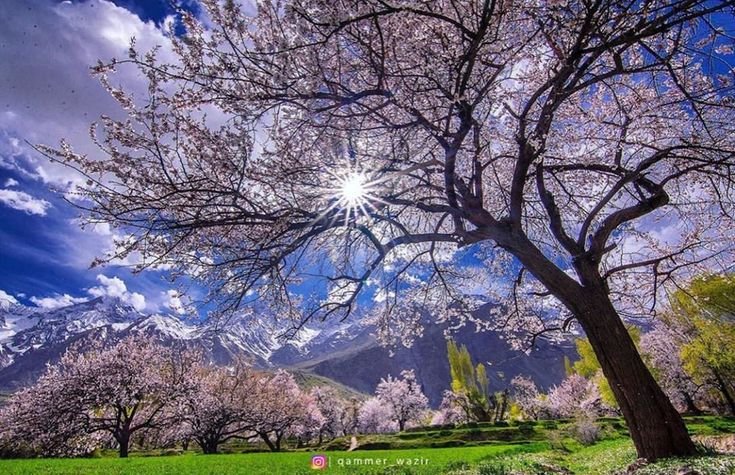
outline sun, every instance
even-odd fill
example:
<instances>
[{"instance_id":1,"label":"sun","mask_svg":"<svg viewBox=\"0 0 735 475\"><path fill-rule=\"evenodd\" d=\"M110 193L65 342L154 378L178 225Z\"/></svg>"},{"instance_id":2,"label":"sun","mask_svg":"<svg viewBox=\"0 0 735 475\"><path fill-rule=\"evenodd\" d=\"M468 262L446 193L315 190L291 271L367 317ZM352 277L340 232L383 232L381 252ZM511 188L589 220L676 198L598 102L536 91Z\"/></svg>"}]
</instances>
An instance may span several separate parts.
<instances>
[{"instance_id":1,"label":"sun","mask_svg":"<svg viewBox=\"0 0 735 475\"><path fill-rule=\"evenodd\" d=\"M339 188L339 198L346 204L350 206L358 206L363 204L367 201L367 197L369 193L368 181L366 176L361 173L352 172L341 180Z\"/></svg>"},{"instance_id":2,"label":"sun","mask_svg":"<svg viewBox=\"0 0 735 475\"><path fill-rule=\"evenodd\" d=\"M347 227L351 221L366 218L370 219L371 214L380 203L384 203L380 196L383 190L381 184L383 180L374 178L365 172L354 168L326 171L332 180L331 186L324 187L322 193L330 205L315 219L319 220L330 216L330 221L343 220Z\"/></svg>"}]
</instances>

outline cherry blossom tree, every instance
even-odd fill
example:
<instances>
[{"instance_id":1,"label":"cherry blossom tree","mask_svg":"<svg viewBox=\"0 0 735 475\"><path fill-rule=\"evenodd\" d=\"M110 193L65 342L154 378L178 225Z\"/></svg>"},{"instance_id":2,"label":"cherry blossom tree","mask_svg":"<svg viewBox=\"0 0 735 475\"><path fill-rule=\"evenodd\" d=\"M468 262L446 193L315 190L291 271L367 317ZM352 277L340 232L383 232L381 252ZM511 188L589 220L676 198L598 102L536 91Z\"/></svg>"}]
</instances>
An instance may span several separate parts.
<instances>
[{"instance_id":1,"label":"cherry blossom tree","mask_svg":"<svg viewBox=\"0 0 735 475\"><path fill-rule=\"evenodd\" d=\"M711 405L706 394L707 390L707 385L695 383L690 375L683 368L679 349L685 344L685 340L671 327L659 322L654 329L642 335L640 344L642 352L647 362L651 367L662 388L680 411L692 414L701 414L703 405Z\"/></svg>"},{"instance_id":2,"label":"cherry blossom tree","mask_svg":"<svg viewBox=\"0 0 735 475\"><path fill-rule=\"evenodd\" d=\"M573 417L581 412L591 408L590 402L595 399L593 394L590 398L590 391L594 391L594 383L581 376L576 374L572 374L566 378L558 385L551 388L546 401L546 406L551 416L558 418L566 418Z\"/></svg>"},{"instance_id":3,"label":"cherry blossom tree","mask_svg":"<svg viewBox=\"0 0 735 475\"><path fill-rule=\"evenodd\" d=\"M178 422L173 409L194 389L188 374L189 367L198 357L193 352L176 350L162 346L145 337L131 336L106 349L98 340L88 351L80 352L71 349L65 353L58 364L50 367L36 384L13 395L3 412L2 419L11 426L10 435L37 447L46 455L79 454L89 450L93 442L106 434L118 444L120 457L127 457L132 436L148 430L159 429Z\"/></svg>"},{"instance_id":4,"label":"cherry blossom tree","mask_svg":"<svg viewBox=\"0 0 735 475\"><path fill-rule=\"evenodd\" d=\"M398 426L394 418L391 409L382 401L375 396L364 401L359 408L357 420L358 422L358 428L360 432L369 434L374 433L397 432Z\"/></svg>"},{"instance_id":5,"label":"cherry blossom tree","mask_svg":"<svg viewBox=\"0 0 735 475\"><path fill-rule=\"evenodd\" d=\"M89 184L79 189L90 223L108 222L125 234L113 258L136 255L141 267L167 264L206 283L223 316L244 306L252 296L267 299L277 314L292 318L296 330L313 316L343 316L355 310L362 292L379 296L382 336L407 340L419 333L425 308L446 320L467 321L480 300L463 290L505 275L505 285L485 285L483 298L503 302L479 327L526 329L535 337L579 323L586 333L627 422L639 456L650 459L695 453L682 419L646 367L624 327L622 318L654 313L661 291L692 269L722 267L732 260L732 178L735 144L731 64L732 6L730 0L536 1L287 0L259 3L255 14L247 15L235 1L204 0L206 23L184 13L186 35L170 38L177 60L169 65L131 46L129 58L100 64L94 69L130 116L121 122L106 117L93 131L103 153L97 157L78 156L69 144L43 151L86 175ZM146 95L135 96L114 85L112 74L127 63L137 65L150 84ZM313 275L321 275L329 297L296 298L289 290ZM470 246L478 264L468 266L463 248Z\"/></svg>"},{"instance_id":6,"label":"cherry blossom tree","mask_svg":"<svg viewBox=\"0 0 735 475\"><path fill-rule=\"evenodd\" d=\"M191 392L180 406L180 418L185 426L183 435L196 441L206 455L216 453L220 444L236 438L245 439L252 435L253 420L248 411L251 398L257 393L255 386L259 379L244 361L239 360L230 368L219 368L202 366L195 369L195 390Z\"/></svg>"},{"instance_id":7,"label":"cherry blossom tree","mask_svg":"<svg viewBox=\"0 0 735 475\"><path fill-rule=\"evenodd\" d=\"M431 421L431 425L460 424L470 422L471 418L465 408L469 407L466 401L466 396L454 392L450 390L444 391L442 400L438 409L435 413ZM458 398L464 399L458 402Z\"/></svg>"},{"instance_id":8,"label":"cherry blossom tree","mask_svg":"<svg viewBox=\"0 0 735 475\"><path fill-rule=\"evenodd\" d=\"M345 433L343 423L346 419L345 413L348 409L345 406L344 401L340 398L335 389L325 386L319 386L314 388L310 391L310 395L323 419L322 423L318 429L318 440L321 445L325 436L332 439Z\"/></svg>"},{"instance_id":9,"label":"cherry blossom tree","mask_svg":"<svg viewBox=\"0 0 735 475\"><path fill-rule=\"evenodd\" d=\"M392 418L397 424L400 431L404 430L408 422L418 420L428 407L428 399L423 393L415 377L413 370L405 370L401 372L401 379L395 379L390 376L381 380L376 389L375 394L377 399L389 409Z\"/></svg>"},{"instance_id":10,"label":"cherry blossom tree","mask_svg":"<svg viewBox=\"0 0 735 475\"><path fill-rule=\"evenodd\" d=\"M300 389L293 376L284 370L279 370L273 375L263 375L257 379L254 386L255 390L249 398L247 410L253 432L263 440L271 451L280 451L284 437L299 433L312 432L323 424L323 419L312 399Z\"/></svg>"},{"instance_id":11,"label":"cherry blossom tree","mask_svg":"<svg viewBox=\"0 0 735 475\"><path fill-rule=\"evenodd\" d=\"M340 424L342 428L342 435L347 436L356 433L359 429L359 414L362 403L357 397L353 397L348 400L350 401L345 401L344 411L342 412Z\"/></svg>"},{"instance_id":12,"label":"cherry blossom tree","mask_svg":"<svg viewBox=\"0 0 735 475\"><path fill-rule=\"evenodd\" d=\"M512 399L519 407L524 414L531 419L536 420L540 418L545 411L546 405L542 394L535 383L531 378L524 376L516 376L511 381L510 391Z\"/></svg>"}]
</instances>

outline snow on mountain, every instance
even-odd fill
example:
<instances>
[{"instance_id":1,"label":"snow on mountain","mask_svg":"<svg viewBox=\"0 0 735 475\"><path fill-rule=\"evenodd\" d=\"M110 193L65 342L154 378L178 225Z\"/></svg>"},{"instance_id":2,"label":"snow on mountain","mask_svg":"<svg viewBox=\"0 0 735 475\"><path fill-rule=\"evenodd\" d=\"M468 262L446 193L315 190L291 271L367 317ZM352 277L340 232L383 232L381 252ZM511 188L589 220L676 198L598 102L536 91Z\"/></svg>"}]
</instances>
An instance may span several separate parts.
<instances>
[{"instance_id":1,"label":"snow on mountain","mask_svg":"<svg viewBox=\"0 0 735 475\"><path fill-rule=\"evenodd\" d=\"M390 352L379 346L373 334L374 327L360 321L330 322L317 327L318 321L305 326L292 339L285 341L280 337L288 328L287 323L244 316L225 322L218 331L211 327L184 320L173 314L142 313L115 298L100 298L58 309L46 310L14 304L0 308L0 391L12 390L31 383L45 370L47 363L57 361L71 345L85 345L92 337L115 341L131 334L146 334L166 344L182 343L187 346L202 349L213 363L228 365L235 358L244 357L260 368L289 367L328 378L362 392L372 393L381 378L412 368L433 406L438 404L451 379L446 354L445 327L431 324L411 348L395 348ZM575 356L573 341L556 344L541 341L530 355L512 349L498 332L476 333L473 329L465 328L453 335L456 341L467 346L474 357L488 363L494 390L501 390L516 374L530 375L543 389L557 383L564 377L564 358Z\"/></svg>"},{"instance_id":2,"label":"snow on mountain","mask_svg":"<svg viewBox=\"0 0 735 475\"><path fill-rule=\"evenodd\" d=\"M332 348L331 339L339 340L349 333L349 325L339 324L322 328L305 327L289 342L279 338L287 328L278 322L235 318L219 331L214 331L207 326L184 320L173 314L143 313L116 298L102 297L96 299L52 310L48 310L20 305L10 305L0 309L0 389L18 385L22 373L39 373L47 362L57 360L72 343L83 342L87 338L119 339L131 333L150 335L166 343L179 342L204 349L214 361L226 364L237 356L245 356L258 366L265 367L292 363L310 356L314 350L320 351Z\"/></svg>"}]
</instances>

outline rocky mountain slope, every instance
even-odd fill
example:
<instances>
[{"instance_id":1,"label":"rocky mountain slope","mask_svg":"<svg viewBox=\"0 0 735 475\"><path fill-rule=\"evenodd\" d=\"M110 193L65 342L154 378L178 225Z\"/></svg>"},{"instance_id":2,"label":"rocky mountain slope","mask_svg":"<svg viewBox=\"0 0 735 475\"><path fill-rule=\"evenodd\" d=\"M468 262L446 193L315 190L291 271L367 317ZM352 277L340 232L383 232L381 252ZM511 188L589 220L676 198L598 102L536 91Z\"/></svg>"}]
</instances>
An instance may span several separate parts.
<instances>
[{"instance_id":1,"label":"rocky mountain slope","mask_svg":"<svg viewBox=\"0 0 735 475\"><path fill-rule=\"evenodd\" d=\"M282 341L277 337L283 331L275 323L256 326L246 320L233 320L219 332L209 331L206 327L182 320L175 315L141 313L115 298L100 298L51 311L19 305L0 306L0 390L9 391L34 381L44 370L47 363L56 361L72 345L85 345L92 337L114 341L133 333L150 335L166 344L177 342L202 349L215 363L226 364L237 356L245 356L260 368L286 367L332 379L348 387L371 394L380 380L389 374L398 375L402 369L414 369L432 405L438 405L443 391L449 387L449 369L446 356L446 343L442 326L430 326L412 348L394 348L392 352L380 346L373 335L373 328L360 322L336 323L322 327L306 327L291 341ZM547 387L560 381L564 376L563 357L573 355L573 345L569 342L559 345L541 341L529 354L512 350L499 334L491 332L479 333L464 328L454 338L467 346L474 357L487 365L493 389L501 389L517 374L530 375L541 387Z\"/></svg>"}]
</instances>

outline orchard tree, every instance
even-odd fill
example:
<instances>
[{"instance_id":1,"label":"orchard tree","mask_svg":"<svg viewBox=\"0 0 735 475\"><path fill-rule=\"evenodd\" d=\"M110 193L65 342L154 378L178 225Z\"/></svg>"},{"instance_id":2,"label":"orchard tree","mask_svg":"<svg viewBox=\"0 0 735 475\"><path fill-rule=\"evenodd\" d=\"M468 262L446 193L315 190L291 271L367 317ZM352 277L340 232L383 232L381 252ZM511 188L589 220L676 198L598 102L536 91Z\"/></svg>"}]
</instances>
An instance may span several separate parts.
<instances>
[{"instance_id":1,"label":"orchard tree","mask_svg":"<svg viewBox=\"0 0 735 475\"><path fill-rule=\"evenodd\" d=\"M262 376L256 380L253 392L248 399L247 410L251 428L265 443L271 451L280 451L282 447L282 440L289 435L297 435L297 433L314 432L314 427L319 427L323 423L323 419L312 399L300 389L293 376L284 370L278 370L275 374Z\"/></svg>"},{"instance_id":2,"label":"orchard tree","mask_svg":"<svg viewBox=\"0 0 735 475\"><path fill-rule=\"evenodd\" d=\"M577 415L596 415L599 411L600 394L599 389L595 382L587 379L577 374L572 374L566 378L558 385L551 388L545 401L545 408L553 418L566 418L573 417Z\"/></svg>"},{"instance_id":3,"label":"orchard tree","mask_svg":"<svg viewBox=\"0 0 735 475\"><path fill-rule=\"evenodd\" d=\"M390 418L396 422L400 431L404 430L407 423L418 420L424 413L428 407L428 399L423 393L415 377L413 370L405 370L401 372L401 379L395 379L390 376L381 380L376 389L375 394L376 398L389 409Z\"/></svg>"},{"instance_id":4,"label":"orchard tree","mask_svg":"<svg viewBox=\"0 0 735 475\"><path fill-rule=\"evenodd\" d=\"M544 413L546 406L544 396L539 390L535 382L530 377L518 375L511 380L510 391L511 397L514 403L518 406L525 416L533 420L538 420Z\"/></svg>"},{"instance_id":5,"label":"orchard tree","mask_svg":"<svg viewBox=\"0 0 735 475\"><path fill-rule=\"evenodd\" d=\"M712 268L731 262L735 110L732 99L732 2L728 0L557 0L433 0L288 0L258 3L256 12L246 12L234 1L204 0L206 23L182 11L185 33L162 46L177 58L167 64L158 51L138 52L133 44L128 58L99 64L93 69L130 116L120 122L106 116L93 131L102 153L92 157L78 155L68 143L44 153L82 172L89 181L78 190L89 223L107 222L124 234L116 252L100 261L135 255L141 267L171 265L176 274L192 274L209 287L221 315L232 313L256 296L268 300L275 313L292 318L296 330L314 315L344 317L357 307L361 292L376 297L382 337L407 341L419 333L426 311L461 325L482 300L502 303L477 326L509 329L512 337L528 331L534 338L578 323L587 335L626 421L639 455L650 460L696 452L682 420L642 360L624 326L623 317L653 314L661 293L691 267ZM113 81L114 70L136 64L149 84L146 94L133 94ZM295 285L322 275L327 294L293 296Z\"/></svg>"},{"instance_id":6,"label":"orchard tree","mask_svg":"<svg viewBox=\"0 0 735 475\"><path fill-rule=\"evenodd\" d=\"M373 433L396 432L398 427L391 409L381 400L376 397L372 397L364 401L359 407L357 419L357 427L361 433L371 434Z\"/></svg>"},{"instance_id":7,"label":"orchard tree","mask_svg":"<svg viewBox=\"0 0 735 475\"><path fill-rule=\"evenodd\" d=\"M680 350L686 343L685 337L669 325L659 321L654 329L642 335L640 345L641 351L644 357L662 388L680 411L698 415L702 413L702 404L712 406L706 393L708 388L706 384L696 383L692 377L684 369L681 358Z\"/></svg>"},{"instance_id":8,"label":"orchard tree","mask_svg":"<svg viewBox=\"0 0 735 475\"><path fill-rule=\"evenodd\" d=\"M318 441L321 445L325 436L332 439L346 432L342 423L348 419L345 413L348 410L344 401L340 398L335 389L327 386L319 386L314 388L310 391L310 395L317 407L323 418L323 422L318 428Z\"/></svg>"},{"instance_id":9,"label":"orchard tree","mask_svg":"<svg viewBox=\"0 0 735 475\"><path fill-rule=\"evenodd\" d=\"M362 403L357 397L353 397L346 401L345 400L344 410L341 414L340 424L342 428L342 435L347 436L356 433L359 429L359 413Z\"/></svg>"},{"instance_id":10,"label":"orchard tree","mask_svg":"<svg viewBox=\"0 0 735 475\"><path fill-rule=\"evenodd\" d=\"M76 417L77 407L66 407L64 395L64 387L50 376L53 370L49 370L49 375L44 376L34 385L20 390L13 394L0 410L0 451L5 456L15 456L19 457L36 456L54 457L65 456L79 456L91 453L94 449L110 439L100 432L92 435L86 433L82 418Z\"/></svg>"},{"instance_id":11,"label":"orchard tree","mask_svg":"<svg viewBox=\"0 0 735 475\"><path fill-rule=\"evenodd\" d=\"M51 366L35 385L12 396L3 417L13 417L12 425L16 427L15 436L33 445L41 445L43 453L54 455L67 451L72 454L78 453L90 438L107 434L118 443L120 457L127 457L132 436L146 431L160 429L178 422L175 407L191 393L193 385L188 373L190 367L199 357L187 350L179 351L157 344L150 339L136 335L128 337L106 349L100 341L94 341L92 348L82 352L73 349L66 352L57 365Z\"/></svg>"},{"instance_id":12,"label":"orchard tree","mask_svg":"<svg viewBox=\"0 0 735 475\"><path fill-rule=\"evenodd\" d=\"M203 366L193 369L195 380L195 390L188 394L180 406L180 417L185 426L184 437L195 440L205 454L217 453L219 445L235 438L243 439L252 436L253 421L248 412L250 400L257 392L255 386L259 380L257 374L252 371L244 361L238 359L231 368L219 368Z\"/></svg>"},{"instance_id":13,"label":"orchard tree","mask_svg":"<svg viewBox=\"0 0 735 475\"><path fill-rule=\"evenodd\" d=\"M473 421L465 409L469 406L465 395L455 393L453 390L444 391L442 400L438 409L435 413L431 421L431 425L460 424Z\"/></svg>"}]
</instances>

